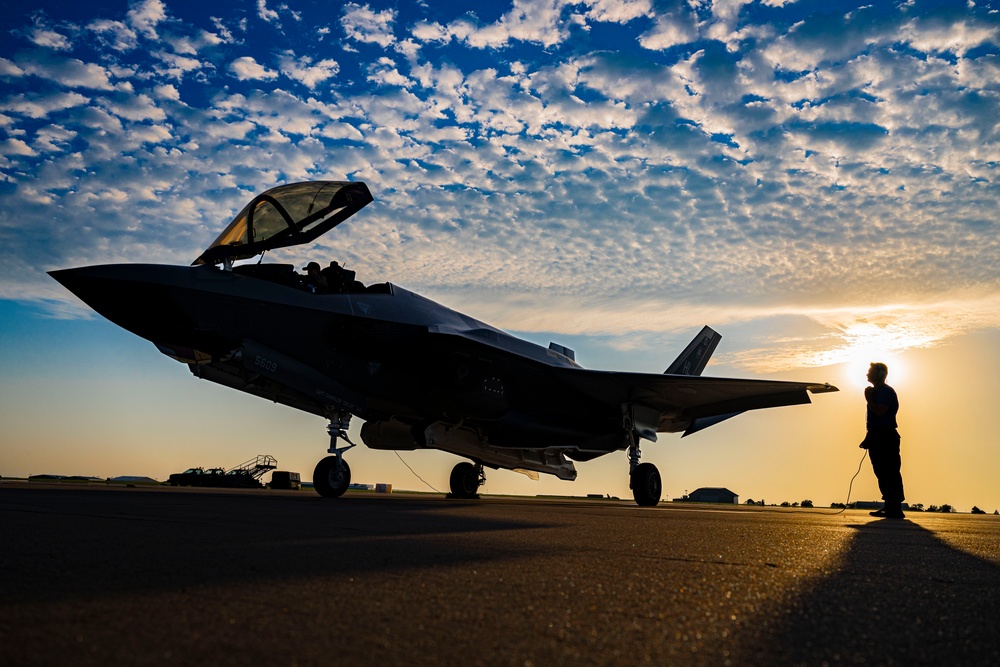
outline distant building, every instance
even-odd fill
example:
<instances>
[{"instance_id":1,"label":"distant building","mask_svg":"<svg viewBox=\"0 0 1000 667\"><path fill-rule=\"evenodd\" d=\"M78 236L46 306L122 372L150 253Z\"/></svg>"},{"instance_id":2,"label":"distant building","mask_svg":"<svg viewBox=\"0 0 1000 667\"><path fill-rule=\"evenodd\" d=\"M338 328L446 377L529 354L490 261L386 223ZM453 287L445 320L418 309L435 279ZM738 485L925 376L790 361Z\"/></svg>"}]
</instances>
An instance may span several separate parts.
<instances>
[{"instance_id":1,"label":"distant building","mask_svg":"<svg viewBox=\"0 0 1000 667\"><path fill-rule=\"evenodd\" d=\"M727 488L717 487L701 487L678 500L685 502L719 503L728 504L739 504L739 496Z\"/></svg>"},{"instance_id":2,"label":"distant building","mask_svg":"<svg viewBox=\"0 0 1000 667\"><path fill-rule=\"evenodd\" d=\"M53 474L38 474L28 476L28 481L105 481L100 478L93 476L69 476Z\"/></svg>"},{"instance_id":3,"label":"distant building","mask_svg":"<svg viewBox=\"0 0 1000 667\"><path fill-rule=\"evenodd\" d=\"M884 504L884 501L856 501L858 502L852 503L856 509L860 509L873 510L881 509Z\"/></svg>"},{"instance_id":4,"label":"distant building","mask_svg":"<svg viewBox=\"0 0 1000 667\"><path fill-rule=\"evenodd\" d=\"M142 484L160 484L159 481L147 476L120 476L113 478L111 478L107 481L118 483L135 484L137 483Z\"/></svg>"}]
</instances>

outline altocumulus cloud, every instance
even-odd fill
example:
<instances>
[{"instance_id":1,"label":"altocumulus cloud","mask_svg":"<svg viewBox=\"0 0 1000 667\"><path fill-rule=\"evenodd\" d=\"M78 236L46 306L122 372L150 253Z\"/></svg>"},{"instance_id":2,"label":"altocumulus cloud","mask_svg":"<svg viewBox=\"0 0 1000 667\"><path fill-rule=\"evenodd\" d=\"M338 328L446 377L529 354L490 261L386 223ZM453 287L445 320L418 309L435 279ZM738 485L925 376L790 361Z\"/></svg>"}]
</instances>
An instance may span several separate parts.
<instances>
[{"instance_id":1,"label":"altocumulus cloud","mask_svg":"<svg viewBox=\"0 0 1000 667\"><path fill-rule=\"evenodd\" d=\"M377 202L307 254L338 256L368 279L389 279L464 307L499 325L520 330L610 335L670 332L702 322L754 321L774 313L797 313L825 327L830 338L802 344L814 364L849 341L853 325L877 312L880 327L927 331L923 346L972 328L995 327L1000 236L996 229L1000 20L990 7L910 2L891 7L858 3L581 1L519 0L466 12L416 2L346 3L337 12L262 0L249 7L147 0L72 21L52 9L8 16L14 29L0 47L0 255L0 297L61 302L67 296L43 274L44 269L114 261L190 262L252 194L286 181L355 178L369 183ZM946 328L938 314L947 305L956 315ZM736 360L751 367L764 351Z\"/></svg>"},{"instance_id":2,"label":"altocumulus cloud","mask_svg":"<svg viewBox=\"0 0 1000 667\"><path fill-rule=\"evenodd\" d=\"M264 80L276 78L278 76L277 72L272 71L257 63L252 56L242 56L232 61L229 66L230 72L236 76L240 81L253 80Z\"/></svg>"}]
</instances>

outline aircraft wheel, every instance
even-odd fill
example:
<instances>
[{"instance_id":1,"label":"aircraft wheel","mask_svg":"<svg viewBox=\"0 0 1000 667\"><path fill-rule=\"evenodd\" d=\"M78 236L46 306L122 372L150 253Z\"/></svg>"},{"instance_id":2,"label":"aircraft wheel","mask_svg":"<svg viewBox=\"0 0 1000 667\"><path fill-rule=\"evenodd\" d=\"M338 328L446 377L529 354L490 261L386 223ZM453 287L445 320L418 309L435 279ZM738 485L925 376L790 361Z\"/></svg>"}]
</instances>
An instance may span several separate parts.
<instances>
[{"instance_id":1,"label":"aircraft wheel","mask_svg":"<svg viewBox=\"0 0 1000 667\"><path fill-rule=\"evenodd\" d=\"M453 469L450 478L450 486L452 494L455 498L470 499L475 498L477 494L479 483L479 476L475 467L472 463L466 462L460 462Z\"/></svg>"},{"instance_id":2,"label":"aircraft wheel","mask_svg":"<svg viewBox=\"0 0 1000 667\"><path fill-rule=\"evenodd\" d=\"M640 463L631 474L631 486L635 502L640 506L656 506L660 501L662 490L662 481L658 469L651 463Z\"/></svg>"},{"instance_id":3,"label":"aircraft wheel","mask_svg":"<svg viewBox=\"0 0 1000 667\"><path fill-rule=\"evenodd\" d=\"M341 464L338 469L338 459L334 456L330 456L321 460L317 465L314 471L313 480L315 490L322 496L330 498L340 497L347 491L351 481L351 472L348 463L341 459Z\"/></svg>"}]
</instances>

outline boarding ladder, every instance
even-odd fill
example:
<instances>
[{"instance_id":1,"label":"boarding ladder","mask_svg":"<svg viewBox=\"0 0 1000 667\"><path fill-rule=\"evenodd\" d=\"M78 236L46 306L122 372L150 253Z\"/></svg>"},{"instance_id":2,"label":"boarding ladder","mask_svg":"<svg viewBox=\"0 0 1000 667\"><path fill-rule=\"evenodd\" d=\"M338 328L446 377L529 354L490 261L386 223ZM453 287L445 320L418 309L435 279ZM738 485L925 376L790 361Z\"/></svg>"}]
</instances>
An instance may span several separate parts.
<instances>
[{"instance_id":1,"label":"boarding ladder","mask_svg":"<svg viewBox=\"0 0 1000 667\"><path fill-rule=\"evenodd\" d=\"M254 479L258 480L267 472L276 469L276 459L270 455L258 455L253 459L251 459L227 471L227 474L234 473L249 475Z\"/></svg>"}]
</instances>

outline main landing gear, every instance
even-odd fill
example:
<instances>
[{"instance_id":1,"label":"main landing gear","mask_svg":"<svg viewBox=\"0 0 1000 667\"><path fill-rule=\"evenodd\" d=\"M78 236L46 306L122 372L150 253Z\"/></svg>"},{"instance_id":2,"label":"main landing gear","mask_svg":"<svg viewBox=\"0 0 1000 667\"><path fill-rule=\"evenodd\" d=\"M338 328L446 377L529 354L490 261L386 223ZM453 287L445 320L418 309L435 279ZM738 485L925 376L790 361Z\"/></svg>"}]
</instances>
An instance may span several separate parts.
<instances>
[{"instance_id":1,"label":"main landing gear","mask_svg":"<svg viewBox=\"0 0 1000 667\"><path fill-rule=\"evenodd\" d=\"M659 503L662 492L662 482L660 474L655 465L649 462L640 464L630 473L630 485L636 503L640 506L655 506Z\"/></svg>"},{"instance_id":2,"label":"main landing gear","mask_svg":"<svg viewBox=\"0 0 1000 667\"><path fill-rule=\"evenodd\" d=\"M450 492L449 497L461 499L478 499L478 487L485 485L485 475L482 464L463 461L457 464L453 469L450 478Z\"/></svg>"},{"instance_id":3,"label":"main landing gear","mask_svg":"<svg viewBox=\"0 0 1000 667\"><path fill-rule=\"evenodd\" d=\"M324 458L318 463L314 471L313 480L315 489L322 497L336 498L342 496L350 486L351 480L351 473L349 465L343 458L343 454L348 450L356 446L348 437L347 432L351 417L350 413L342 413L331 419L327 429L331 439L330 446L328 452L333 455ZM349 444L344 447L337 447L338 437Z\"/></svg>"},{"instance_id":4,"label":"main landing gear","mask_svg":"<svg viewBox=\"0 0 1000 667\"><path fill-rule=\"evenodd\" d=\"M662 480L659 472L655 465L649 462L640 463L639 433L635 426L632 409L628 406L623 406L623 422L629 442L628 449L628 456L630 467L630 484L635 502L640 506L647 507L655 506L659 503L662 493Z\"/></svg>"}]
</instances>

